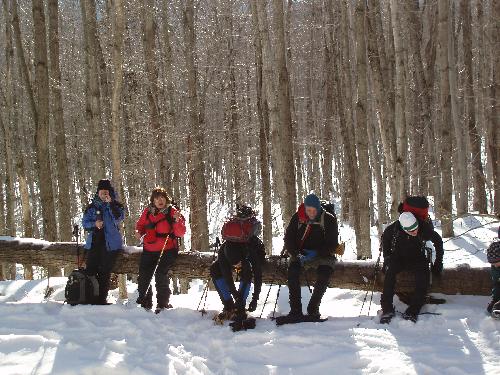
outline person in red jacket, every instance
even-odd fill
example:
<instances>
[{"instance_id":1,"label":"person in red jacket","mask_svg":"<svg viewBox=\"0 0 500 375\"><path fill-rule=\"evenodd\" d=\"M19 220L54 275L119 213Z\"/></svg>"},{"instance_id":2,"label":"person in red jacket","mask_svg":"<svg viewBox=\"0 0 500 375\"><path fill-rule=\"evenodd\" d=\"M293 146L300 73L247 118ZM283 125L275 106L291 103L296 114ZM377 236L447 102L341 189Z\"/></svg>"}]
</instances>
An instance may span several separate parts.
<instances>
[{"instance_id":1,"label":"person in red jacket","mask_svg":"<svg viewBox=\"0 0 500 375\"><path fill-rule=\"evenodd\" d=\"M169 300L171 292L169 286L168 270L172 268L178 255L178 239L184 236L186 229L185 220L180 211L172 205L172 201L165 189L158 187L153 190L149 204L144 210L136 225L136 239L142 239L143 247L139 268L138 287L139 296L136 302L149 311L152 307L152 291L150 285L154 275L157 295L157 311L170 307Z\"/></svg>"}]
</instances>

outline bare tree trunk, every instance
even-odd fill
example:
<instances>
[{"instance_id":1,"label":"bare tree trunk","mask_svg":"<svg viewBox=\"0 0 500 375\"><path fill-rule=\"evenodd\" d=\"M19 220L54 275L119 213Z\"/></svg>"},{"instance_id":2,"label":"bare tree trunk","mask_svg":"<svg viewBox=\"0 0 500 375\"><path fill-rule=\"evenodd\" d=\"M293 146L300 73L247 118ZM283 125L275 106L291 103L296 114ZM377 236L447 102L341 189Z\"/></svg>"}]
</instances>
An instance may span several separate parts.
<instances>
[{"instance_id":1,"label":"bare tree trunk","mask_svg":"<svg viewBox=\"0 0 500 375\"><path fill-rule=\"evenodd\" d=\"M476 125L475 100L473 86L472 41L472 26L470 0L461 0L461 12L463 32L464 56L464 73L466 81L465 86L466 121L468 128L470 151L470 158L472 174L473 194L473 210L483 214L487 213L487 203L485 187L485 179L481 157L481 136Z\"/></svg>"},{"instance_id":2,"label":"bare tree trunk","mask_svg":"<svg viewBox=\"0 0 500 375\"><path fill-rule=\"evenodd\" d=\"M191 235L191 251L199 251L208 249L209 245L207 213L207 191L204 173L203 154L204 140L203 129L199 121L199 113L197 89L197 72L195 64L196 40L194 18L194 7L193 0L187 0L183 10L183 20L185 51L185 57L188 85L189 122L191 131L188 137L188 158L189 180Z\"/></svg>"},{"instance_id":3,"label":"bare tree trunk","mask_svg":"<svg viewBox=\"0 0 500 375\"><path fill-rule=\"evenodd\" d=\"M124 191L120 153L120 131L122 126L121 122L120 107L123 84L123 40L125 31L123 5L121 0L113 0L113 57L114 75L112 99L111 114L112 121L111 138L111 152L113 171L113 181L117 190L120 194L123 201L126 205L126 199ZM118 276L119 296L120 299L125 299L128 297L126 287L126 275L122 274Z\"/></svg>"},{"instance_id":4,"label":"bare tree trunk","mask_svg":"<svg viewBox=\"0 0 500 375\"><path fill-rule=\"evenodd\" d=\"M87 94L89 102L90 118L90 130L93 141L93 145L95 150L95 154L92 162L96 164L92 166L94 171L92 179L97 180L105 176L106 170L104 152L104 143L101 122L100 95L98 75L97 54L98 47L97 46L98 41L96 19L96 9L95 0L81 0L82 14L84 33L87 65L88 73L87 74L88 90Z\"/></svg>"},{"instance_id":5,"label":"bare tree trunk","mask_svg":"<svg viewBox=\"0 0 500 375\"><path fill-rule=\"evenodd\" d=\"M262 185L263 223L263 241L268 254L272 254L272 220L271 206L272 202L271 189L268 138L268 127L269 119L265 102L265 94L263 88L263 74L262 45L259 30L259 22L256 2L252 0L251 5L252 9L253 39L255 50L256 81L257 107L257 113L259 121L259 152L260 170Z\"/></svg>"},{"instance_id":6,"label":"bare tree trunk","mask_svg":"<svg viewBox=\"0 0 500 375\"><path fill-rule=\"evenodd\" d=\"M493 179L494 193L493 209L496 214L500 216L500 126L499 122L500 114L500 100L499 96L500 90L500 59L498 49L500 42L500 27L499 23L500 17L500 3L497 1L491 1L492 7L490 17L490 27L489 34L490 44L488 49L491 51L491 66L492 76L488 91L489 97L489 106L487 122L487 147L489 152L491 163Z\"/></svg>"},{"instance_id":7,"label":"bare tree trunk","mask_svg":"<svg viewBox=\"0 0 500 375\"><path fill-rule=\"evenodd\" d=\"M457 77L457 66L455 48L455 32L452 20L454 19L454 10L449 17L448 44L448 67L450 90L451 109L456 148L456 161L453 165L453 171L455 172L456 180L454 186L457 210L457 215L462 215L468 211L468 187L467 164L467 150L464 124L459 119Z\"/></svg>"},{"instance_id":8,"label":"bare tree trunk","mask_svg":"<svg viewBox=\"0 0 500 375\"><path fill-rule=\"evenodd\" d=\"M277 166L280 173L278 182L282 184L282 194L283 219L286 224L296 211L296 190L295 173L293 151L292 128L290 104L290 100L289 96L290 90L289 76L286 61L286 54L283 3L282 0L273 0L274 21L276 29L276 62L278 73L277 104L278 103L280 123L273 126L278 126L277 133L279 141L276 145L280 156L276 161Z\"/></svg>"},{"instance_id":9,"label":"bare tree trunk","mask_svg":"<svg viewBox=\"0 0 500 375\"><path fill-rule=\"evenodd\" d=\"M449 0L443 0L438 2L438 15L439 13L438 28L437 61L438 65L440 82L440 101L442 109L440 129L441 153L440 165L441 171L441 197L438 208L441 214L443 237L449 237L453 236L452 208L452 186L451 163L452 149L451 151L452 137L451 131L452 127L450 88L449 78L448 45L449 40L448 36L449 28Z\"/></svg>"},{"instance_id":10,"label":"bare tree trunk","mask_svg":"<svg viewBox=\"0 0 500 375\"><path fill-rule=\"evenodd\" d=\"M63 241L70 241L72 232L70 206L70 182L68 169L64 123L62 100L62 91L61 72L59 64L59 23L58 18L59 14L58 5L58 0L48 0L49 22L49 41L50 63L50 72L52 99L52 111L56 135L56 164L58 188L58 208L59 238Z\"/></svg>"}]
</instances>

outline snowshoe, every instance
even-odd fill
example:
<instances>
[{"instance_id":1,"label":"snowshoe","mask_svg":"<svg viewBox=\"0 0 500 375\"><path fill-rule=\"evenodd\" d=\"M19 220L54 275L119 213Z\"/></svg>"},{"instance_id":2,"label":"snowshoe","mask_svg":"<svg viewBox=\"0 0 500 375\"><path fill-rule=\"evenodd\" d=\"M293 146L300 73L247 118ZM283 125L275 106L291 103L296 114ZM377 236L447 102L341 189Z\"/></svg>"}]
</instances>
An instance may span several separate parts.
<instances>
[{"instance_id":1,"label":"snowshoe","mask_svg":"<svg viewBox=\"0 0 500 375\"><path fill-rule=\"evenodd\" d=\"M418 319L418 314L414 314L416 313L406 311L402 314L402 318L406 320L411 321L414 323L416 323Z\"/></svg>"},{"instance_id":2,"label":"snowshoe","mask_svg":"<svg viewBox=\"0 0 500 375\"><path fill-rule=\"evenodd\" d=\"M174 307L170 304L166 304L168 305L164 307L157 307L155 310L155 314L159 314L162 311L167 309L171 309Z\"/></svg>"},{"instance_id":3,"label":"snowshoe","mask_svg":"<svg viewBox=\"0 0 500 375\"><path fill-rule=\"evenodd\" d=\"M390 312L383 313L380 318L380 324L388 324L391 322L395 315L395 312L393 311L388 311Z\"/></svg>"},{"instance_id":4,"label":"snowshoe","mask_svg":"<svg viewBox=\"0 0 500 375\"><path fill-rule=\"evenodd\" d=\"M235 320L236 316L236 310L234 309L227 309L229 310L224 309L223 311L215 315L212 319L216 325L223 325L225 321L231 320L231 321Z\"/></svg>"},{"instance_id":5,"label":"snowshoe","mask_svg":"<svg viewBox=\"0 0 500 375\"><path fill-rule=\"evenodd\" d=\"M256 325L256 319L251 317L252 318L248 318L241 320L236 320L233 322L228 325L232 328L232 332L237 332L242 330L255 329Z\"/></svg>"},{"instance_id":6,"label":"snowshoe","mask_svg":"<svg viewBox=\"0 0 500 375\"><path fill-rule=\"evenodd\" d=\"M276 325L279 326L286 324L293 324L307 322L323 322L329 319L325 318L321 318L320 316L314 315L292 314L287 314L289 315L281 316L276 318Z\"/></svg>"},{"instance_id":7,"label":"snowshoe","mask_svg":"<svg viewBox=\"0 0 500 375\"><path fill-rule=\"evenodd\" d=\"M494 305L493 303L492 309L491 316L496 319L500 319L500 301L497 301Z\"/></svg>"}]
</instances>

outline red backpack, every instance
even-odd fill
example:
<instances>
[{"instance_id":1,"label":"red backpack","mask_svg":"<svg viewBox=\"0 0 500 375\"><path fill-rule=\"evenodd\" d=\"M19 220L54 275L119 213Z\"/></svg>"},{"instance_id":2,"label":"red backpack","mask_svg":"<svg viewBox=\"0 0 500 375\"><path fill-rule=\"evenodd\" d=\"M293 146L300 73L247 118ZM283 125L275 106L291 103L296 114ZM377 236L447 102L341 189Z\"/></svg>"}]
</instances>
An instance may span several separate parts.
<instances>
[{"instance_id":1,"label":"red backpack","mask_svg":"<svg viewBox=\"0 0 500 375\"><path fill-rule=\"evenodd\" d=\"M224 223L221 232L222 237L224 241L234 242L239 243L247 243L254 234L255 230L255 227L258 222L255 217L244 218L234 217Z\"/></svg>"}]
</instances>

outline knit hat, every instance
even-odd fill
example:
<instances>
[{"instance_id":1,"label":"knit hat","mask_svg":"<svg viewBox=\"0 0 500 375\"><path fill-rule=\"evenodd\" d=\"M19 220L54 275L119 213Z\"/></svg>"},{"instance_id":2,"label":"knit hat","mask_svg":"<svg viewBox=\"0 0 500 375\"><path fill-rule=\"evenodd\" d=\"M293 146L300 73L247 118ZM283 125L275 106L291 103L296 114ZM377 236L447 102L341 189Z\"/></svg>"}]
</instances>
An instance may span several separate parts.
<instances>
[{"instance_id":1,"label":"knit hat","mask_svg":"<svg viewBox=\"0 0 500 375\"><path fill-rule=\"evenodd\" d=\"M111 182L107 179L103 179L98 182L97 191L103 190L107 190L111 192L113 189L111 185Z\"/></svg>"},{"instance_id":2,"label":"knit hat","mask_svg":"<svg viewBox=\"0 0 500 375\"><path fill-rule=\"evenodd\" d=\"M319 214L322 210L320 199L314 194L308 194L304 200L304 205L307 207L313 207L317 209L317 210Z\"/></svg>"},{"instance_id":3,"label":"knit hat","mask_svg":"<svg viewBox=\"0 0 500 375\"><path fill-rule=\"evenodd\" d=\"M409 232L413 231L417 229L419 225L417 220L413 214L409 212L403 212L399 217L399 221L401 226L405 231Z\"/></svg>"}]
</instances>

